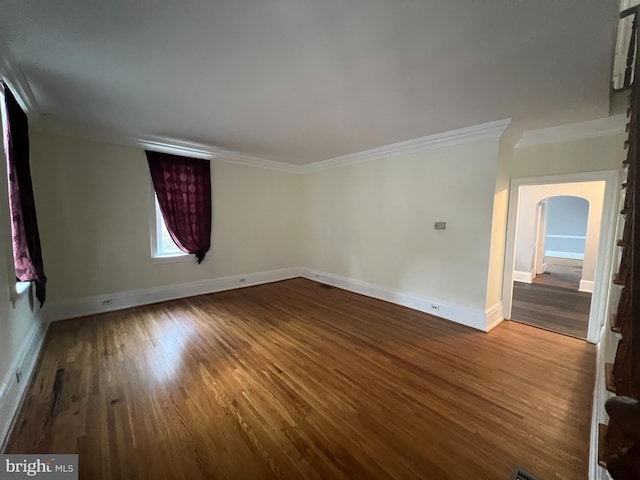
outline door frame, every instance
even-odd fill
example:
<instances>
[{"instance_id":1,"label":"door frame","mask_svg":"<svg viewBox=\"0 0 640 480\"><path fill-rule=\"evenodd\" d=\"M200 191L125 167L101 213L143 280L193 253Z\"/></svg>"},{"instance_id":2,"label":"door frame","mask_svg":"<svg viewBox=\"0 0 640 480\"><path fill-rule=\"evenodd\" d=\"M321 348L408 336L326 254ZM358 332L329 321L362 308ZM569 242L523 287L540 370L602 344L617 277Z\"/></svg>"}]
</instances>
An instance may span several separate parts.
<instances>
[{"instance_id":1,"label":"door frame","mask_svg":"<svg viewBox=\"0 0 640 480\"><path fill-rule=\"evenodd\" d=\"M601 181L605 182L598 248L598 252L588 326L587 341L594 344L599 343L606 317L608 294L613 265L613 250L615 239L615 222L620 195L619 182L619 171L615 170L599 171L534 177L512 178L510 186L503 284L503 305L506 319L511 318L513 290L513 274L515 263L516 229L518 217L519 192L521 186Z\"/></svg>"},{"instance_id":2,"label":"door frame","mask_svg":"<svg viewBox=\"0 0 640 480\"><path fill-rule=\"evenodd\" d=\"M537 277L537 275L544 273L546 270L546 264L544 263L545 255L546 228L547 224L547 199L540 201L537 207L536 214L536 242L534 250L534 265L533 278Z\"/></svg>"}]
</instances>

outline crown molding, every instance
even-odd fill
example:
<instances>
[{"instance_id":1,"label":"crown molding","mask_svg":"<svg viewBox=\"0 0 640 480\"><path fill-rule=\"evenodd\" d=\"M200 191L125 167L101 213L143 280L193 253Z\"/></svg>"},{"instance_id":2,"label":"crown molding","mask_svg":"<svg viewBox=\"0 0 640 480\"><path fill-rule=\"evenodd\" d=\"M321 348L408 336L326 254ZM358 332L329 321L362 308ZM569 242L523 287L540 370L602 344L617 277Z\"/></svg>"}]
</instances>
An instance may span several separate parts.
<instances>
[{"instance_id":1,"label":"crown molding","mask_svg":"<svg viewBox=\"0 0 640 480\"><path fill-rule=\"evenodd\" d=\"M525 131L516 146L518 148L567 142L623 133L625 131L626 119L626 115L622 114L587 121L535 130Z\"/></svg>"},{"instance_id":2,"label":"crown molding","mask_svg":"<svg viewBox=\"0 0 640 480\"><path fill-rule=\"evenodd\" d=\"M220 155L220 151L202 144L181 141L174 139L146 136L148 137L135 137L123 138L123 145L127 146L140 147L147 150L202 159L209 160L216 158Z\"/></svg>"},{"instance_id":3,"label":"crown molding","mask_svg":"<svg viewBox=\"0 0 640 480\"><path fill-rule=\"evenodd\" d=\"M92 141L161 152L210 160L215 159L222 162L271 170L299 174L301 167L285 163L223 149L209 145L166 137L143 135L134 136L77 122L67 121L48 116L43 116L31 123L31 127L34 131L82 139Z\"/></svg>"},{"instance_id":4,"label":"crown molding","mask_svg":"<svg viewBox=\"0 0 640 480\"><path fill-rule=\"evenodd\" d=\"M45 115L30 124L34 131L130 147L147 149L156 151L205 159L213 159L227 163L295 174L306 174L368 161L436 149L489 139L496 139L500 138L512 120L506 119L436 134L397 143L301 166L272 160L265 158L227 150L212 146L165 137L153 136L134 136L88 125L59 119Z\"/></svg>"},{"instance_id":5,"label":"crown molding","mask_svg":"<svg viewBox=\"0 0 640 480\"><path fill-rule=\"evenodd\" d=\"M41 114L41 111L31 88L26 77L18 64L8 57L0 58L0 77L9 87L16 97L16 99L30 120L38 118Z\"/></svg>"},{"instance_id":6,"label":"crown molding","mask_svg":"<svg viewBox=\"0 0 640 480\"><path fill-rule=\"evenodd\" d=\"M415 153L490 139L499 139L511 122L510 118L496 121L458 129L392 144L312 163L301 167L303 173L309 173L391 157Z\"/></svg>"},{"instance_id":7,"label":"crown molding","mask_svg":"<svg viewBox=\"0 0 640 480\"><path fill-rule=\"evenodd\" d=\"M245 166L261 168L276 171L288 173L299 174L303 174L303 167L287 163L271 160L264 158L231 151L223 150L217 160L228 163Z\"/></svg>"}]
</instances>

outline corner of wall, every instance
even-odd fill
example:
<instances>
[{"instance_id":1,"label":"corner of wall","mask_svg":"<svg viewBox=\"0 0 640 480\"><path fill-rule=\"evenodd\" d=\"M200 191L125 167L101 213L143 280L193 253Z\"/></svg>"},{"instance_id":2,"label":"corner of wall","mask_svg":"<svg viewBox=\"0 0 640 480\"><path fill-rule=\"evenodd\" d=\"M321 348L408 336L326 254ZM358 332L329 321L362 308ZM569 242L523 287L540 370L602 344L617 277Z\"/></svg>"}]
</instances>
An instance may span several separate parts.
<instances>
[{"instance_id":1,"label":"corner of wall","mask_svg":"<svg viewBox=\"0 0 640 480\"><path fill-rule=\"evenodd\" d=\"M505 252L507 229L507 222L512 161L515 147L521 133L511 126L504 132L499 141L493 208L491 223L491 240L489 258L487 282L486 306L488 311L494 309L496 304L501 304L505 261ZM493 321L488 316L486 328L490 329Z\"/></svg>"}]
</instances>

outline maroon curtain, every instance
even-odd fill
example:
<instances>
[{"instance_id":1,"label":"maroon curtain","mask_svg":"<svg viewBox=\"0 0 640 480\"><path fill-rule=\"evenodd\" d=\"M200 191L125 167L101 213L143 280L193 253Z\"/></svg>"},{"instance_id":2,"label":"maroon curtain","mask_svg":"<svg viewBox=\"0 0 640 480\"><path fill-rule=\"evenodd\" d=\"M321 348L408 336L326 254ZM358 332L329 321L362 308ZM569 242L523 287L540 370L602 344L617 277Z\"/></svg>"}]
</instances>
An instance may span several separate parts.
<instances>
[{"instance_id":1,"label":"maroon curtain","mask_svg":"<svg viewBox=\"0 0 640 480\"><path fill-rule=\"evenodd\" d=\"M29 162L29 144L28 121L26 115L7 86L4 84L4 94L8 123L5 134L8 173L9 203L12 226L12 239L16 276L19 281L33 281L35 285L36 296L42 306L45 300L45 293L46 277L44 273L41 248Z\"/></svg>"},{"instance_id":2,"label":"maroon curtain","mask_svg":"<svg viewBox=\"0 0 640 480\"><path fill-rule=\"evenodd\" d=\"M155 191L163 218L168 231L178 247L186 253L195 254L197 260L200 264L210 247L212 213L211 206L211 178L209 161L150 151L146 151L150 171Z\"/></svg>"}]
</instances>

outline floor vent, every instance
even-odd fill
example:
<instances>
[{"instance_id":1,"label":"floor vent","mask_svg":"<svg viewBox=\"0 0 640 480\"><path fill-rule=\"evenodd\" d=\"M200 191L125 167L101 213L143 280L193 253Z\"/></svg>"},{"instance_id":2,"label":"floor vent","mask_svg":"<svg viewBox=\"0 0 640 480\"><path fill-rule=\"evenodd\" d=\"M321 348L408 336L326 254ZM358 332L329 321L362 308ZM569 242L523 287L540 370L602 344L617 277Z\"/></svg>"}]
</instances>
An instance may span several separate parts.
<instances>
[{"instance_id":1,"label":"floor vent","mask_svg":"<svg viewBox=\"0 0 640 480\"><path fill-rule=\"evenodd\" d=\"M529 473L517 467L515 467L510 478L510 480L538 480L538 479Z\"/></svg>"}]
</instances>

